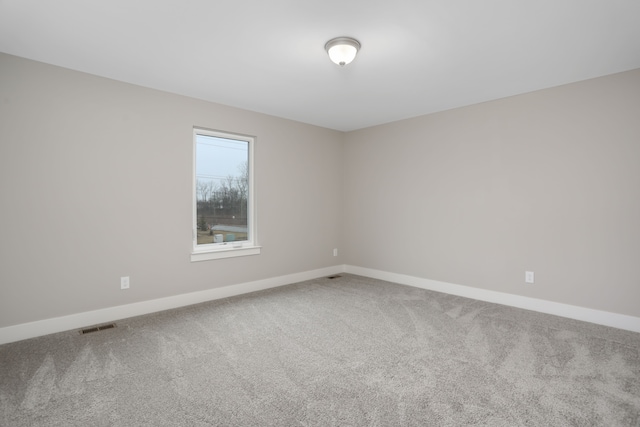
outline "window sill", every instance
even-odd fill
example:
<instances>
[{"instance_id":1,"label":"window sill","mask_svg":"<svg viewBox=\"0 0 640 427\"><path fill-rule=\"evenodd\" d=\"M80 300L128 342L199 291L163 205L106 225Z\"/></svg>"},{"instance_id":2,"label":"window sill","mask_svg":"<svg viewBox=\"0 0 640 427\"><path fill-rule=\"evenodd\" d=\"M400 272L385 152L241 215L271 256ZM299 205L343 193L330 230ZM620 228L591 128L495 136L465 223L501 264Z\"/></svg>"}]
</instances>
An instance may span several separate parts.
<instances>
[{"instance_id":1,"label":"window sill","mask_svg":"<svg viewBox=\"0 0 640 427\"><path fill-rule=\"evenodd\" d=\"M219 248L194 251L191 254L191 262L237 257L244 256L259 255L261 251L261 246L247 246L245 247L232 247L220 249Z\"/></svg>"}]
</instances>

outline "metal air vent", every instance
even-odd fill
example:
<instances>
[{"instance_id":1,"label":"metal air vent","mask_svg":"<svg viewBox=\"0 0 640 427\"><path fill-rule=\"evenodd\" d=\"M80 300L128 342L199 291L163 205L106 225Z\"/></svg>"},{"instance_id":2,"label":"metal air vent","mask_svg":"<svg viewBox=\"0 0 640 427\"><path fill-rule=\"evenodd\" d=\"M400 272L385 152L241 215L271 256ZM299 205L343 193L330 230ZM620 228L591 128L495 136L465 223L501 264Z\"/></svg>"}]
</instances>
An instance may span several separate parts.
<instances>
[{"instance_id":1,"label":"metal air vent","mask_svg":"<svg viewBox=\"0 0 640 427\"><path fill-rule=\"evenodd\" d=\"M86 334L104 330L109 329L115 328L116 324L114 323L110 323L112 324L107 324L89 328L83 329L79 332L82 334Z\"/></svg>"}]
</instances>

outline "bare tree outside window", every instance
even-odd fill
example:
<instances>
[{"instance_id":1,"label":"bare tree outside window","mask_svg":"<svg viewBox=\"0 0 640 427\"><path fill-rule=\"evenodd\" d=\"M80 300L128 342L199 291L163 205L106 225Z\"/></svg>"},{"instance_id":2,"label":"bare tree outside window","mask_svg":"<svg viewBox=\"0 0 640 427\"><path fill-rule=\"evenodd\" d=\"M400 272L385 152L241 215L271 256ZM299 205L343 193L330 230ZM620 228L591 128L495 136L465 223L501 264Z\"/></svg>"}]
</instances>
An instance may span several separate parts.
<instances>
[{"instance_id":1,"label":"bare tree outside window","mask_svg":"<svg viewBox=\"0 0 640 427\"><path fill-rule=\"evenodd\" d=\"M196 135L196 177L195 190L196 194L197 245L243 241L248 239L248 223L249 169L248 163L249 145L248 141L229 139L206 135Z\"/></svg>"}]
</instances>

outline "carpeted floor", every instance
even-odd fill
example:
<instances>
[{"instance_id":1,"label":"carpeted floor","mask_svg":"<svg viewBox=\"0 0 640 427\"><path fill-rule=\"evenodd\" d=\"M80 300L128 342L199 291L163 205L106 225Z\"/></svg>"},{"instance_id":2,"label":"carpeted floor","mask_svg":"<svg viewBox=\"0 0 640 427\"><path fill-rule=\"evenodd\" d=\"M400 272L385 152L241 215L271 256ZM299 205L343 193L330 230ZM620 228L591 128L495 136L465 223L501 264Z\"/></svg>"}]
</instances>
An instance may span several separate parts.
<instances>
[{"instance_id":1,"label":"carpeted floor","mask_svg":"<svg viewBox=\"0 0 640 427\"><path fill-rule=\"evenodd\" d=\"M467 426L640 426L640 334L345 274L337 279L322 278L266 291L120 321L117 328L84 335L72 331L0 346L0 426Z\"/></svg>"}]
</instances>

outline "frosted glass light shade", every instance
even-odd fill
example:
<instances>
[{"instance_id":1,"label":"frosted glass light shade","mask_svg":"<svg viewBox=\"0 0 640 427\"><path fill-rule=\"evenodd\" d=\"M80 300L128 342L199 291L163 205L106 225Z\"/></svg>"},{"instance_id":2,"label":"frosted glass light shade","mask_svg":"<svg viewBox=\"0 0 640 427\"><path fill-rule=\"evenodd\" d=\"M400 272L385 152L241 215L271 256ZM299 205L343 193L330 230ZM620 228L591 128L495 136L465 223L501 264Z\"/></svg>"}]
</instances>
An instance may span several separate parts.
<instances>
[{"instance_id":1,"label":"frosted glass light shade","mask_svg":"<svg viewBox=\"0 0 640 427\"><path fill-rule=\"evenodd\" d=\"M341 66L348 64L354 60L361 45L357 40L346 37L339 37L328 41L325 45L325 49L333 62Z\"/></svg>"}]
</instances>

